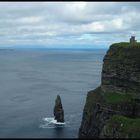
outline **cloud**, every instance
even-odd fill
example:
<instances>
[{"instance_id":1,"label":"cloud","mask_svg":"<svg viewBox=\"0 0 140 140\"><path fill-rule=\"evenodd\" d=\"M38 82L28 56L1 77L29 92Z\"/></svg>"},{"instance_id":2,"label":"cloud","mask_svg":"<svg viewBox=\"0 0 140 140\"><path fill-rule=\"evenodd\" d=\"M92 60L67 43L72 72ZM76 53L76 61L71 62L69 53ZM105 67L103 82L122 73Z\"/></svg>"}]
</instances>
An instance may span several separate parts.
<instances>
[{"instance_id":1,"label":"cloud","mask_svg":"<svg viewBox=\"0 0 140 140\"><path fill-rule=\"evenodd\" d=\"M107 46L116 41L127 41L131 35L136 35L138 41L140 38L140 31L139 27L140 15L140 2L0 2L0 46L10 46L27 44L32 45L53 45L62 44L66 46L69 44L90 44L102 46Z\"/></svg>"}]
</instances>

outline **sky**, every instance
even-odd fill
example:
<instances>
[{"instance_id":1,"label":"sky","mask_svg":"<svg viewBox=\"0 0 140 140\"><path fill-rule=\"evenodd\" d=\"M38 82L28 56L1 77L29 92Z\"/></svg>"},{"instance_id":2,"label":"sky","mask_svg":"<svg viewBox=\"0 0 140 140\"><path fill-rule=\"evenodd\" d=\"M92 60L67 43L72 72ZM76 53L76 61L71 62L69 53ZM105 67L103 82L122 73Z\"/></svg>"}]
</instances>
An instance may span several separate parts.
<instances>
[{"instance_id":1,"label":"sky","mask_svg":"<svg viewBox=\"0 0 140 140\"><path fill-rule=\"evenodd\" d=\"M108 48L112 43L117 42L128 42L131 35L135 35L136 39L140 41L140 2L86 2L81 2L0 2L0 47L11 47L15 46L20 47L33 47L72 48L81 48L79 47L88 48Z\"/></svg>"}]
</instances>

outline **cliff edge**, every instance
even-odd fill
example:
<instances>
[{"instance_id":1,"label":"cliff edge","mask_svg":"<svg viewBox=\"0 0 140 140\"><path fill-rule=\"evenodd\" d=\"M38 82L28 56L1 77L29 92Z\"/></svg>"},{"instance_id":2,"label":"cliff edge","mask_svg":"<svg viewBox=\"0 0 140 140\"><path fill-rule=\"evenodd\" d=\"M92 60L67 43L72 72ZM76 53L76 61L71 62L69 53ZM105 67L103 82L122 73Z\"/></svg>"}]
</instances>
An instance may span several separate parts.
<instances>
[{"instance_id":1,"label":"cliff edge","mask_svg":"<svg viewBox=\"0 0 140 140\"><path fill-rule=\"evenodd\" d=\"M85 106L83 111L83 115L81 125L79 131L79 138L140 138L140 43L133 43L133 44L126 42L122 42L120 43L116 43L111 45L105 56L103 61L103 65L101 81L101 85L97 88L95 90L89 91L87 97Z\"/></svg>"}]
</instances>

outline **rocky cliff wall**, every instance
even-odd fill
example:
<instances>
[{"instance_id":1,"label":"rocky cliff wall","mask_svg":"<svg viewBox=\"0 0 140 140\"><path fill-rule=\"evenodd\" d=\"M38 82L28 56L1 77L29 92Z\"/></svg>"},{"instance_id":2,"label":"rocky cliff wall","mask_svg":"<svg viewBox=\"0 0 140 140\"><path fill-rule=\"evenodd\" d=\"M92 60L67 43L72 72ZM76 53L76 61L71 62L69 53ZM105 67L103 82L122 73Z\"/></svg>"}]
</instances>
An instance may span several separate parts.
<instances>
[{"instance_id":1,"label":"rocky cliff wall","mask_svg":"<svg viewBox=\"0 0 140 140\"><path fill-rule=\"evenodd\" d=\"M130 43L117 43L111 45L104 58L103 63L102 75L101 80L101 86L100 86L94 90L88 92L86 103L84 108L82 122L79 131L79 137L82 138L140 138L140 44L136 43L133 47Z\"/></svg>"}]
</instances>

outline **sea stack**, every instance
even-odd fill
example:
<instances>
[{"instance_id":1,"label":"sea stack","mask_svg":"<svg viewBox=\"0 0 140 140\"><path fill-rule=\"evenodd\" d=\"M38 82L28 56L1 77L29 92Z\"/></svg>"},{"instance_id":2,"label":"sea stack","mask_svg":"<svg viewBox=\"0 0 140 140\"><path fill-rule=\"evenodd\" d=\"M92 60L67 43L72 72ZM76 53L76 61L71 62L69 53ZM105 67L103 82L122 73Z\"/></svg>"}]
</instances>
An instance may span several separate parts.
<instances>
[{"instance_id":1,"label":"sea stack","mask_svg":"<svg viewBox=\"0 0 140 140\"><path fill-rule=\"evenodd\" d=\"M62 106L61 99L59 95L57 95L57 97L55 101L54 114L55 120L57 120L57 122L64 122L64 111Z\"/></svg>"}]
</instances>

